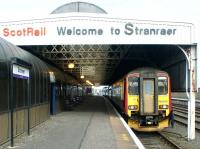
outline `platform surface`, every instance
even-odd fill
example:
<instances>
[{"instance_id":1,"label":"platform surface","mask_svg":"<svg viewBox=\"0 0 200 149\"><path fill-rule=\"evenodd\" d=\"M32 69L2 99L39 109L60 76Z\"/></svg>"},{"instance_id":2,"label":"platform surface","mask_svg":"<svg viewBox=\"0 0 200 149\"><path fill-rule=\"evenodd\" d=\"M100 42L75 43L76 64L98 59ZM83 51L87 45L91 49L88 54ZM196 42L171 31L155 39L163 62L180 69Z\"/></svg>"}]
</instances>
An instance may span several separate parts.
<instances>
[{"instance_id":1,"label":"platform surface","mask_svg":"<svg viewBox=\"0 0 200 149\"><path fill-rule=\"evenodd\" d=\"M24 136L19 138L15 140L15 148L24 149L133 149L138 148L123 125L110 104L105 98L96 96L89 96L84 98L84 102L79 105L75 107L73 111L68 111L60 113L55 116L51 116L51 118L42 124L33 129L30 136Z\"/></svg>"}]
</instances>

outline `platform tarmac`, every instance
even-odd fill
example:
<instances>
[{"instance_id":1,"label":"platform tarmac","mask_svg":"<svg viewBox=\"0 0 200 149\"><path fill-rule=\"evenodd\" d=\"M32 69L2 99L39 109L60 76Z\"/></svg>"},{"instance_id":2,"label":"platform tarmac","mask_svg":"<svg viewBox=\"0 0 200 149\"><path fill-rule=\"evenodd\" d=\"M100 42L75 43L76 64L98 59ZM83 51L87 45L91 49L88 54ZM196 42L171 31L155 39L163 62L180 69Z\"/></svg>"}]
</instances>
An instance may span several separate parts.
<instances>
[{"instance_id":1,"label":"platform tarmac","mask_svg":"<svg viewBox=\"0 0 200 149\"><path fill-rule=\"evenodd\" d=\"M71 111L68 111L60 113L55 116L51 116L50 119L38 126L33 129L30 136L25 136L15 139L15 148L20 149L133 149L138 148L130 135L124 126L115 112L111 104L104 97L87 96L81 104L76 107ZM9 148L8 146L4 148Z\"/></svg>"}]
</instances>

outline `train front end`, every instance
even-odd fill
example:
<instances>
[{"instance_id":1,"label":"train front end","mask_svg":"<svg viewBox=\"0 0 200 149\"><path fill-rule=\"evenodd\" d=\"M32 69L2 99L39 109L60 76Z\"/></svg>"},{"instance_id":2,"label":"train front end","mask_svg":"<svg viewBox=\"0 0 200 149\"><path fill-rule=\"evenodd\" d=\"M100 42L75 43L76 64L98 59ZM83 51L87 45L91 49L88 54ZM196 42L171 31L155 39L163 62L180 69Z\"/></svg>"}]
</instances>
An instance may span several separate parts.
<instances>
[{"instance_id":1,"label":"train front end","mask_svg":"<svg viewBox=\"0 0 200 149\"><path fill-rule=\"evenodd\" d=\"M158 71L152 70L150 71L143 71L131 73L126 77L126 87L127 89L125 95L125 107L127 114L129 118L128 121L128 125L132 128L138 131L159 131L167 127L169 127L169 125L172 119L171 93L170 88L170 80L168 74L162 71Z\"/></svg>"}]
</instances>

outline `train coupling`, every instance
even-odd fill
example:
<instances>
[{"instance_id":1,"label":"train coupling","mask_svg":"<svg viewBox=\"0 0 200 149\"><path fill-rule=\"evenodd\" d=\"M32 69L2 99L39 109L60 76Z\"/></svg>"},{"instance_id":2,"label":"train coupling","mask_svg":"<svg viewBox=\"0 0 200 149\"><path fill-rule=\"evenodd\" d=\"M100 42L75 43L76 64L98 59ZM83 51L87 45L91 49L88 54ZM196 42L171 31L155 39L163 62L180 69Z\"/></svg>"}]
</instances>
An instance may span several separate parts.
<instances>
[{"instance_id":1,"label":"train coupling","mask_svg":"<svg viewBox=\"0 0 200 149\"><path fill-rule=\"evenodd\" d=\"M146 116L145 119L147 125L151 125L154 124L155 121L153 116Z\"/></svg>"},{"instance_id":2,"label":"train coupling","mask_svg":"<svg viewBox=\"0 0 200 149\"><path fill-rule=\"evenodd\" d=\"M143 126L151 125L155 126L158 125L158 119L156 117L152 116L147 116L143 117L140 121L140 125Z\"/></svg>"}]
</instances>

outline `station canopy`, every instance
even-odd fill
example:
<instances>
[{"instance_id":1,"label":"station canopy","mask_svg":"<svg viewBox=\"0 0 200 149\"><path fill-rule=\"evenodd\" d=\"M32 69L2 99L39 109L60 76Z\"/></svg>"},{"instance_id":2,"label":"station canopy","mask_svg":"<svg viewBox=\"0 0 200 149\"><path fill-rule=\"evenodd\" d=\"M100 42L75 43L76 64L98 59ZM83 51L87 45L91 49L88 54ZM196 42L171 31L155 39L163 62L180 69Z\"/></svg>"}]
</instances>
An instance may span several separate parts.
<instances>
[{"instance_id":1,"label":"station canopy","mask_svg":"<svg viewBox=\"0 0 200 149\"><path fill-rule=\"evenodd\" d=\"M193 25L189 23L179 22L175 22L153 21L118 18L109 16L105 10L93 4L82 2L73 2L61 6L54 10L49 17L31 20L16 21L8 22L1 22L1 27L0 36L13 43L39 56L52 62L60 68L78 78L82 75L84 75L85 79L80 79L83 83L87 80L94 84L109 84L116 80L132 69L143 66L161 67L159 68L167 67L166 62L170 60L172 56L177 55L179 61L184 58L179 56L180 52L178 49L177 45L181 45L182 47L187 49L189 45L193 44ZM74 64L74 68L68 68L69 64Z\"/></svg>"}]
</instances>

